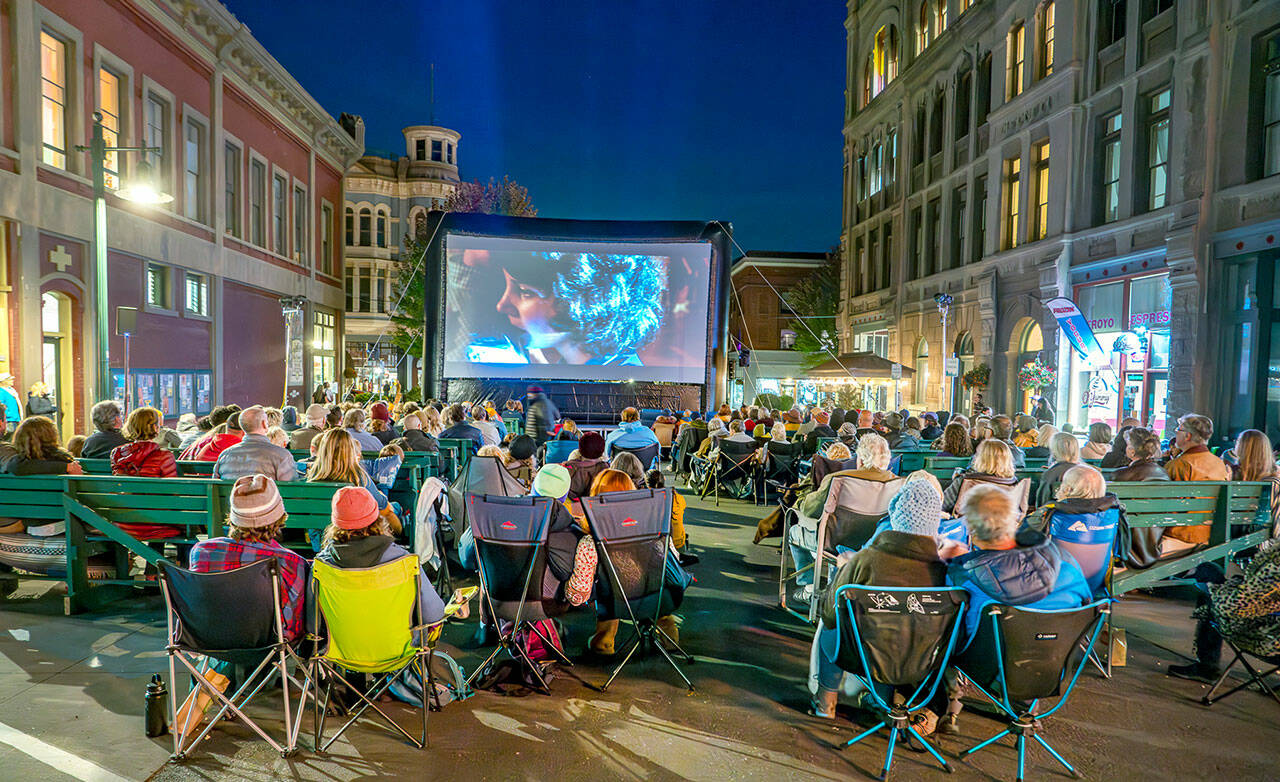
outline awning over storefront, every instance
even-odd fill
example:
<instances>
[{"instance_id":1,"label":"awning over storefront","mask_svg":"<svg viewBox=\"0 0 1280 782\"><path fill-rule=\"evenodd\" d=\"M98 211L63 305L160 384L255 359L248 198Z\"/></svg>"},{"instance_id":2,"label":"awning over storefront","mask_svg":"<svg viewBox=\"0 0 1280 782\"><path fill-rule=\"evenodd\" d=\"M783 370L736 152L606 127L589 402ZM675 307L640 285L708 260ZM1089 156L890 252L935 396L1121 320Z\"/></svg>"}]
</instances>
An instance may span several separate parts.
<instances>
[{"instance_id":1,"label":"awning over storefront","mask_svg":"<svg viewBox=\"0 0 1280 782\"><path fill-rule=\"evenodd\" d=\"M843 378L848 377L874 379L892 379L892 369L894 362L870 352L843 353L836 359L829 360L807 371L806 376L813 378ZM914 376L914 370L901 364L901 377L908 378Z\"/></svg>"}]
</instances>

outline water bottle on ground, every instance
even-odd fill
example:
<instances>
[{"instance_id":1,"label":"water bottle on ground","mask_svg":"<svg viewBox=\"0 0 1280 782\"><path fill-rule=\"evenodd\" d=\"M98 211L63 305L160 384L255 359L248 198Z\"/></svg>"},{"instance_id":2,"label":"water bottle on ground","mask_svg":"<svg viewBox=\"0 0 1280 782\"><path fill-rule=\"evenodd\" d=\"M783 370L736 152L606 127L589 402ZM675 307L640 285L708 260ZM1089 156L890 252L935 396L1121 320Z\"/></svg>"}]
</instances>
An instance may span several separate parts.
<instances>
[{"instance_id":1,"label":"water bottle on ground","mask_svg":"<svg viewBox=\"0 0 1280 782\"><path fill-rule=\"evenodd\" d=\"M145 699L145 732L147 737L156 737L164 735L169 732L166 718L168 693L160 674L154 674L146 686Z\"/></svg>"}]
</instances>

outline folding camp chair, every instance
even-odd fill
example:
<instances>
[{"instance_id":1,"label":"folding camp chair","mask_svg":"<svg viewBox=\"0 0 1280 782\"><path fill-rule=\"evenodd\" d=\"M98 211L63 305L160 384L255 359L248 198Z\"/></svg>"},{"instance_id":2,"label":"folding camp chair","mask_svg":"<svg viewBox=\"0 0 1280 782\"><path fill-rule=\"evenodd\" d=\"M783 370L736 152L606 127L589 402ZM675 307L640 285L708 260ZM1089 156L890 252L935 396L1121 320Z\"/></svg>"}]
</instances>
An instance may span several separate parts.
<instances>
[{"instance_id":1,"label":"folding camp chair","mask_svg":"<svg viewBox=\"0 0 1280 782\"><path fill-rule=\"evenodd\" d=\"M994 736L962 752L961 758L980 750L1011 734L1016 736L1018 782L1024 779L1027 736L1033 738L1073 775L1077 772L1040 734L1042 722L1064 706L1093 648L1110 608L1109 600L1098 600L1079 608L1052 610L1043 610L994 604L984 609L981 623L968 647L957 658L954 664L974 686L996 706L1008 720L1008 727ZM1037 714L1039 700L1058 696L1058 702L1047 711Z\"/></svg>"},{"instance_id":2,"label":"folding camp chair","mask_svg":"<svg viewBox=\"0 0 1280 782\"><path fill-rule=\"evenodd\" d=\"M660 453L665 453L669 454L673 445L674 434L676 429L676 425L670 421L656 422L651 427L658 440L660 449Z\"/></svg>"},{"instance_id":3,"label":"folding camp chair","mask_svg":"<svg viewBox=\"0 0 1280 782\"><path fill-rule=\"evenodd\" d=\"M821 579L837 557L837 546L858 550L872 537L881 518L887 513L889 502L906 482L901 477L884 483L850 476L832 476L826 501L818 519L803 517L796 507L783 514L783 522L779 585L780 606L793 615L811 623L816 621L821 589ZM791 553L791 531L798 526L803 529L802 538L807 538L810 526L814 529L814 564L798 569L787 566ZM813 589L803 614L788 606L787 591L791 582L811 569L813 573Z\"/></svg>"},{"instance_id":4,"label":"folding camp chair","mask_svg":"<svg viewBox=\"0 0 1280 782\"><path fill-rule=\"evenodd\" d=\"M1055 505L1046 506L1046 532L1061 549L1072 555L1080 566L1094 598L1111 600L1110 582L1116 536L1123 510L1117 501L1113 507L1106 510L1097 522L1090 517L1061 512ZM1090 654L1090 660L1107 679L1112 675L1110 650L1104 666L1095 649ZM1112 614L1108 612L1106 624L1108 643L1112 637Z\"/></svg>"},{"instance_id":5,"label":"folding camp chair","mask_svg":"<svg viewBox=\"0 0 1280 782\"><path fill-rule=\"evenodd\" d=\"M536 623L567 612L568 605L555 600L556 582L547 565L547 541L554 499L542 497L508 497L471 494L467 496L468 515L476 546L482 592L491 617L508 622L507 628L500 633L497 646L485 661L474 669L468 680L468 685L504 649L511 658L526 663L546 694L551 694L540 665L529 657L517 638L533 632L565 665L573 666L567 656L539 630Z\"/></svg>"},{"instance_id":6,"label":"folding camp chair","mask_svg":"<svg viewBox=\"0 0 1280 782\"><path fill-rule=\"evenodd\" d=\"M611 447L610 452L612 457L616 457L619 453L624 452L632 453L639 459L645 470L655 469L659 467L660 444L653 443L640 448L627 448L615 444Z\"/></svg>"},{"instance_id":7,"label":"folding camp chair","mask_svg":"<svg viewBox=\"0 0 1280 782\"><path fill-rule=\"evenodd\" d=\"M678 606L675 595L666 588L665 578L670 537L670 525L672 505L671 488L607 493L582 499L582 504L606 577L597 581L597 599L610 617L630 620L636 636L628 642L626 654L602 687L604 692L639 648L642 656L655 647L675 670L692 693L694 687L663 644L668 644L688 663L693 659L657 625L659 617L672 614Z\"/></svg>"},{"instance_id":8,"label":"folding camp chair","mask_svg":"<svg viewBox=\"0 0 1280 782\"><path fill-rule=\"evenodd\" d=\"M795 444L766 442L762 447L765 451L765 460L759 471L757 480L761 502L768 502L768 491L771 487L780 496L785 488L797 482L799 477L801 454L799 449Z\"/></svg>"},{"instance_id":9,"label":"folding camp chair","mask_svg":"<svg viewBox=\"0 0 1280 782\"><path fill-rule=\"evenodd\" d=\"M1030 508L1030 492L1031 482L1029 478L1024 478L1012 485L999 484L967 477L961 477L962 482L953 507L958 515L963 506L963 502L968 492L977 487L987 485L999 488L1012 496L1019 504L1019 516L1025 516Z\"/></svg>"},{"instance_id":10,"label":"folding camp chair","mask_svg":"<svg viewBox=\"0 0 1280 782\"><path fill-rule=\"evenodd\" d=\"M721 439L700 491L700 499L705 497L707 493L713 492L715 496L715 504L718 505L722 486L733 498L744 499L747 494L754 494L759 464L754 459L757 448L754 443L738 442Z\"/></svg>"},{"instance_id":11,"label":"folding camp chair","mask_svg":"<svg viewBox=\"0 0 1280 782\"><path fill-rule=\"evenodd\" d=\"M418 557L409 555L371 568L340 569L317 559L312 566L311 588L314 596L317 649L323 650L311 659L307 680L314 688L316 750L324 751L370 709L420 750L427 744L427 714L433 686L431 667L434 644L442 624L423 625L419 597L422 574ZM424 684L420 736L412 735L385 712L376 701L405 671L412 671ZM325 716L335 683L343 679L343 671L370 675L373 681L364 693L348 682L361 704L337 732L324 741Z\"/></svg>"},{"instance_id":12,"label":"folding camp chair","mask_svg":"<svg viewBox=\"0 0 1280 782\"><path fill-rule=\"evenodd\" d=\"M855 457L847 460L838 460L830 459L820 454L813 456L811 460L810 473L814 487L819 486L826 475L836 472L857 469L858 465Z\"/></svg>"},{"instance_id":13,"label":"folding camp chair","mask_svg":"<svg viewBox=\"0 0 1280 782\"><path fill-rule=\"evenodd\" d=\"M464 499L471 494L502 496L523 496L529 494L529 489L507 471L499 457L493 456L472 456L449 489L450 508L454 514L456 525L459 530L466 530L469 525L468 508Z\"/></svg>"},{"instance_id":14,"label":"folding camp chair","mask_svg":"<svg viewBox=\"0 0 1280 782\"><path fill-rule=\"evenodd\" d=\"M279 561L269 557L230 571L197 574L162 559L159 563L159 578L166 605L167 637L174 743L173 760L184 760L228 711L285 757L295 752L306 690L303 684L295 718L291 709L288 664L291 659L306 668L284 636ZM184 735L178 722L177 667L179 661L193 678L193 690L204 690L220 707L196 736ZM285 732L284 744L279 743L243 711L256 695L278 675L281 683ZM202 655L207 659L243 666L251 672L230 697L207 680L208 666L198 667L196 657Z\"/></svg>"},{"instance_id":15,"label":"folding camp chair","mask_svg":"<svg viewBox=\"0 0 1280 782\"><path fill-rule=\"evenodd\" d=\"M1224 669L1209 691L1202 699L1203 705L1208 706L1254 684L1280 703L1280 693L1266 680L1280 671L1280 655L1272 656L1262 656L1245 651L1240 645L1229 636L1222 632L1222 627L1215 625L1215 629L1222 635L1224 641L1234 654L1232 660ZM1216 691L1225 681L1238 661L1250 675L1247 680L1233 687L1220 695L1215 696ZM1249 657L1263 664L1257 667L1250 663Z\"/></svg>"},{"instance_id":16,"label":"folding camp chair","mask_svg":"<svg viewBox=\"0 0 1280 782\"><path fill-rule=\"evenodd\" d=\"M881 719L878 723L844 744L844 749L888 727L888 746L880 779L886 779L891 768L896 743L900 733L919 742L948 773L952 770L936 748L923 738L911 724L912 715L926 707L935 694L956 643L968 597L964 588L921 588L844 585L835 594L839 648L836 665L861 680ZM875 685L891 686L910 693L899 704L896 697L885 698Z\"/></svg>"},{"instance_id":17,"label":"folding camp chair","mask_svg":"<svg viewBox=\"0 0 1280 782\"><path fill-rule=\"evenodd\" d=\"M578 442L574 440L548 440L544 445L544 450L542 464L562 463L568 460L573 451L578 448Z\"/></svg>"}]
</instances>

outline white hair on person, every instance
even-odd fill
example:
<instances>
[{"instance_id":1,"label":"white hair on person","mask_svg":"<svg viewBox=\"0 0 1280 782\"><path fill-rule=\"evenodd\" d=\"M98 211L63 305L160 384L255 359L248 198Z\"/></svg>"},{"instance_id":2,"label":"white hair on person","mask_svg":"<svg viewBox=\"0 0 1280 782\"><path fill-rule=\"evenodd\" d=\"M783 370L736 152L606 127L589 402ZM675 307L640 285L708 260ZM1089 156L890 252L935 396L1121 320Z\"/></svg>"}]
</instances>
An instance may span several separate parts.
<instances>
[{"instance_id":1,"label":"white hair on person","mask_svg":"<svg viewBox=\"0 0 1280 782\"><path fill-rule=\"evenodd\" d=\"M884 471L888 468L891 458L891 452L887 441L877 434L869 433L859 439L856 450L860 469L873 467Z\"/></svg>"},{"instance_id":2,"label":"white hair on person","mask_svg":"<svg viewBox=\"0 0 1280 782\"><path fill-rule=\"evenodd\" d=\"M1013 537L1020 521L1020 514L1018 504L1011 493L1000 487L992 484L982 484L975 487L966 493L961 511L964 515L965 525L970 537L974 540L989 543L1000 543Z\"/></svg>"}]
</instances>

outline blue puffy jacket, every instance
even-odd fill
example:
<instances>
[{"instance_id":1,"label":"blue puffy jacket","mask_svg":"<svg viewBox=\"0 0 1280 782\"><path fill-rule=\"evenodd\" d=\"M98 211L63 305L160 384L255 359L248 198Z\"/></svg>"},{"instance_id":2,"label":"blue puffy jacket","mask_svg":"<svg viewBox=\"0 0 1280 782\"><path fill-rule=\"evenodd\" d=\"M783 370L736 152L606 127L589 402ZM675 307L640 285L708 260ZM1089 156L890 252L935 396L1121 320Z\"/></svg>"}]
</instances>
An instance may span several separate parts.
<instances>
[{"instance_id":1,"label":"blue puffy jacket","mask_svg":"<svg viewBox=\"0 0 1280 782\"><path fill-rule=\"evenodd\" d=\"M617 429L610 433L606 439L605 450L605 456L613 457L613 446L617 446L628 449L639 449L659 442L654 432L639 421L621 423Z\"/></svg>"},{"instance_id":2,"label":"blue puffy jacket","mask_svg":"<svg viewBox=\"0 0 1280 782\"><path fill-rule=\"evenodd\" d=\"M965 617L965 628L968 638L972 639L987 605L995 603L1039 609L1077 608L1092 600L1092 593L1076 560L1042 534L1025 529L1019 536L1020 546L1007 550L988 550L976 549L951 561L948 568L948 584L964 587L969 593L970 602Z\"/></svg>"}]
</instances>

